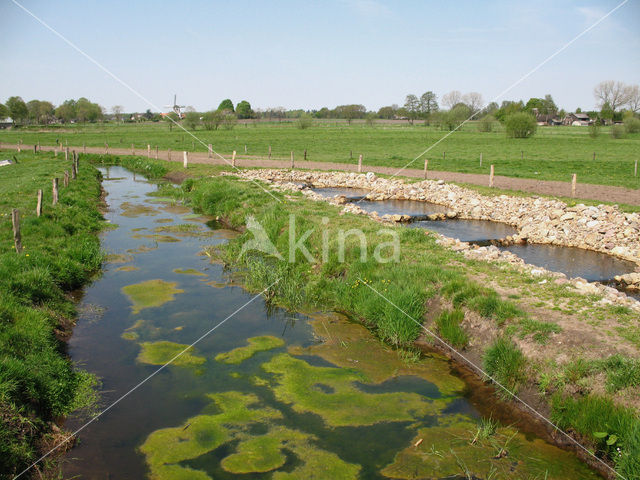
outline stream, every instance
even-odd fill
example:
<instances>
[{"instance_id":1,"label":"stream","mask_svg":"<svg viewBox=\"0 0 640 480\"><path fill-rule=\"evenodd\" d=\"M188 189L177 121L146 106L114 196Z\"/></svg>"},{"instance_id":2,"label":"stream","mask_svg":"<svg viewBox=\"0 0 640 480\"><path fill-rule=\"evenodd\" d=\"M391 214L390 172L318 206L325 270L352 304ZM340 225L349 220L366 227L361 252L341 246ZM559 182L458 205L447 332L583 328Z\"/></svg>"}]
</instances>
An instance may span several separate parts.
<instances>
[{"instance_id":1,"label":"stream","mask_svg":"<svg viewBox=\"0 0 640 480\"><path fill-rule=\"evenodd\" d=\"M600 478L570 452L557 448L532 434L483 419L466 395L468 388L453 372L448 361L435 353L408 363L364 328L334 313L296 314L269 305L233 282L229 273L203 253L209 246L222 244L235 235L187 209L149 195L157 186L120 167L101 168L109 208L105 218L115 226L102 234L102 247L110 254L102 275L86 290L78 308L80 316L67 349L74 362L101 378L101 411L134 387L139 387L79 433L79 442L68 452L63 468L64 478L171 479L318 479L447 478L502 478L593 479ZM212 332L155 375L149 376L212 328ZM68 418L65 427L72 431L85 424L87 415Z\"/></svg>"}]
</instances>

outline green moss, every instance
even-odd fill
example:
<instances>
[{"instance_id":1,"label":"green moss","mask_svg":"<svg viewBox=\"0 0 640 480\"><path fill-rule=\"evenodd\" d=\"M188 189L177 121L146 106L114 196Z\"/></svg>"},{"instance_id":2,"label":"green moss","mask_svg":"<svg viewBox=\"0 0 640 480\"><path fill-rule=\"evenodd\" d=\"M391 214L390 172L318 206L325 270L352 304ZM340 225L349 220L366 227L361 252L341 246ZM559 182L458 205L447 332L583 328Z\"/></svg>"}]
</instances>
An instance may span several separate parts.
<instances>
[{"instance_id":1,"label":"green moss","mask_svg":"<svg viewBox=\"0 0 640 480\"><path fill-rule=\"evenodd\" d=\"M137 358L138 362L155 365L162 365L168 362L190 346L167 341L160 341L158 342L141 342L141 350ZM204 357L193 355L188 349L173 361L171 365L184 366L194 366L203 364L206 360Z\"/></svg>"},{"instance_id":2,"label":"green moss","mask_svg":"<svg viewBox=\"0 0 640 480\"><path fill-rule=\"evenodd\" d=\"M353 383L358 382L367 382L366 376L358 372L340 368L324 367L314 367L304 361L285 354L275 355L269 362L262 365L264 370L275 375L274 394L278 400L291 405L294 410L300 412L310 412L321 416L329 426L356 426L371 425L379 422L408 421L439 413L448 402L444 399L430 400L418 394L412 393L388 393L372 394L361 391Z\"/></svg>"},{"instance_id":3,"label":"green moss","mask_svg":"<svg viewBox=\"0 0 640 480\"><path fill-rule=\"evenodd\" d=\"M195 269L191 268L189 269L174 269L173 272L179 274L189 275L200 276L204 276L206 277L207 275Z\"/></svg>"},{"instance_id":4,"label":"green moss","mask_svg":"<svg viewBox=\"0 0 640 480\"><path fill-rule=\"evenodd\" d=\"M442 478L446 477L503 479L528 478L567 479L571 478L592 479L600 478L571 453L551 445L538 438L528 439L522 434L511 428L499 428L485 435L478 434L481 427L467 417L459 415L443 418L438 426L420 429L408 447L397 454L393 463L384 468L381 472L385 476L396 479L433 478Z\"/></svg>"},{"instance_id":5,"label":"green moss","mask_svg":"<svg viewBox=\"0 0 640 480\"><path fill-rule=\"evenodd\" d=\"M173 301L176 294L185 292L177 287L177 282L168 282L158 279L154 279L126 286L122 288L122 292L129 297L129 299L133 304L131 309L135 315L145 308L159 307L168 302Z\"/></svg>"},{"instance_id":6,"label":"green moss","mask_svg":"<svg viewBox=\"0 0 640 480\"><path fill-rule=\"evenodd\" d=\"M265 351L280 347L284 345L284 341L282 339L268 335L249 338L247 346L237 348L228 352L221 353L216 356L215 360L223 363L232 364L237 364L250 358L258 352Z\"/></svg>"},{"instance_id":7,"label":"green moss","mask_svg":"<svg viewBox=\"0 0 640 480\"><path fill-rule=\"evenodd\" d=\"M132 218L136 218L142 215L150 215L152 216L158 213L154 208L149 207L145 205L137 204L133 204L129 202L123 202L120 206L123 210L121 214L122 216Z\"/></svg>"},{"instance_id":8,"label":"green moss","mask_svg":"<svg viewBox=\"0 0 640 480\"><path fill-rule=\"evenodd\" d=\"M223 459L221 463L222 468L232 473L241 474L260 472L267 472L281 467L286 461L286 456L282 453L283 443L283 439L279 436L273 434L250 438L238 445L237 452Z\"/></svg>"}]
</instances>

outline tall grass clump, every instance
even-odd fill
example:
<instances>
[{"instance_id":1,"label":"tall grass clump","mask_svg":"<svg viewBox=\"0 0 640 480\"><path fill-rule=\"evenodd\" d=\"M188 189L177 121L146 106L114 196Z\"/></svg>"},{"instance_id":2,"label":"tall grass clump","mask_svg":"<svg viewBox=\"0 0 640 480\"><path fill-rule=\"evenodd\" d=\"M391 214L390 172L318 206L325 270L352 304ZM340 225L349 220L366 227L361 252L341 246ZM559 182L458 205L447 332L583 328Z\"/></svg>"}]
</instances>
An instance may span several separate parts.
<instances>
[{"instance_id":1,"label":"tall grass clump","mask_svg":"<svg viewBox=\"0 0 640 480\"><path fill-rule=\"evenodd\" d=\"M0 189L0 471L12 477L38 458L44 445L42 438L50 434L50 422L95 402L94 377L73 367L55 333L68 331L75 312L67 292L85 285L101 266L102 254L96 233L102 228L102 218L97 208L100 200L99 172L82 162L78 178L60 190L60 202L55 208L45 203L43 215L37 218L32 210L37 190L47 191L53 176L60 177L71 165L45 154L23 154L19 155L19 163L3 168ZM25 250L18 256L12 246L11 207L21 211L22 242Z\"/></svg>"},{"instance_id":2,"label":"tall grass clump","mask_svg":"<svg viewBox=\"0 0 640 480\"><path fill-rule=\"evenodd\" d=\"M451 345L457 348L464 348L468 342L468 335L460 325L464 318L464 311L457 309L452 311L444 311L436 318L436 324L441 337Z\"/></svg>"},{"instance_id":3,"label":"tall grass clump","mask_svg":"<svg viewBox=\"0 0 640 480\"><path fill-rule=\"evenodd\" d=\"M555 394L552 400L552 421L562 428L571 428L592 440L599 450L607 454L614 464L617 472L625 478L632 479L640 478L640 418L636 412L614 405L612 401L598 396L588 396L576 398Z\"/></svg>"},{"instance_id":4,"label":"tall grass clump","mask_svg":"<svg viewBox=\"0 0 640 480\"><path fill-rule=\"evenodd\" d=\"M511 340L501 337L494 341L492 345L486 350L483 359L483 365L486 373L511 392L515 393L518 389L525 379L525 357L515 344Z\"/></svg>"}]
</instances>

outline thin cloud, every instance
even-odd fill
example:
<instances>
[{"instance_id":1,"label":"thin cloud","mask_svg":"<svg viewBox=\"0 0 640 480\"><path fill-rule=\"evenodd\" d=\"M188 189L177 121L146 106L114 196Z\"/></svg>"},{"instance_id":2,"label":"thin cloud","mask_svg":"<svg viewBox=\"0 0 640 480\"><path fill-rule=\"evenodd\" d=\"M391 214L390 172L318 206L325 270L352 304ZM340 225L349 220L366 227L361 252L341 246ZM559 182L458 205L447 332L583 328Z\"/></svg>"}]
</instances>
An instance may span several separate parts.
<instances>
[{"instance_id":1,"label":"thin cloud","mask_svg":"<svg viewBox=\"0 0 640 480\"><path fill-rule=\"evenodd\" d=\"M359 15L365 17L380 17L389 15L393 12L385 5L377 0L343 0L343 2L351 9Z\"/></svg>"}]
</instances>

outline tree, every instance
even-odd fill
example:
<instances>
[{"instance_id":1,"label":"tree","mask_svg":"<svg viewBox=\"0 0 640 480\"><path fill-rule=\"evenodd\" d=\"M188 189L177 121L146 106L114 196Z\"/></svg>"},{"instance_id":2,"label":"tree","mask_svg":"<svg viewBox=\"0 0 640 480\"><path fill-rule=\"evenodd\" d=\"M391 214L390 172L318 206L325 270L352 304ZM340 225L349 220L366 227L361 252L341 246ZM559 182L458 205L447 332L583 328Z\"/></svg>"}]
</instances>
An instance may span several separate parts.
<instances>
[{"instance_id":1,"label":"tree","mask_svg":"<svg viewBox=\"0 0 640 480\"><path fill-rule=\"evenodd\" d=\"M236 109L236 113L239 119L249 119L254 117L254 113L249 102L244 100L237 104Z\"/></svg>"},{"instance_id":2,"label":"tree","mask_svg":"<svg viewBox=\"0 0 640 480\"><path fill-rule=\"evenodd\" d=\"M470 110L468 106L461 102L460 102L443 115L442 121L449 130L453 130L470 117Z\"/></svg>"},{"instance_id":3,"label":"tree","mask_svg":"<svg viewBox=\"0 0 640 480\"><path fill-rule=\"evenodd\" d=\"M610 122L613 121L614 114L614 110L608 102L604 102L601 108L600 114L600 118L604 120L606 120Z\"/></svg>"},{"instance_id":4,"label":"tree","mask_svg":"<svg viewBox=\"0 0 640 480\"><path fill-rule=\"evenodd\" d=\"M76 119L81 122L94 122L102 118L103 114L100 105L90 102L87 98L82 97L77 100L76 105Z\"/></svg>"},{"instance_id":5,"label":"tree","mask_svg":"<svg viewBox=\"0 0 640 480\"><path fill-rule=\"evenodd\" d=\"M352 120L358 118L364 118L366 113L366 109L363 105L357 104L352 104L348 105L344 105L338 106L333 110L337 118L345 118L350 126Z\"/></svg>"},{"instance_id":6,"label":"tree","mask_svg":"<svg viewBox=\"0 0 640 480\"><path fill-rule=\"evenodd\" d=\"M419 108L423 118L428 119L432 113L438 111L438 107L437 98L436 94L431 91L427 91L421 95L420 100L420 104Z\"/></svg>"},{"instance_id":7,"label":"tree","mask_svg":"<svg viewBox=\"0 0 640 480\"><path fill-rule=\"evenodd\" d=\"M11 117L15 123L23 123L28 117L28 111L27 106L21 97L17 96L12 96L7 100L6 105L9 111Z\"/></svg>"},{"instance_id":8,"label":"tree","mask_svg":"<svg viewBox=\"0 0 640 480\"><path fill-rule=\"evenodd\" d=\"M321 108L321 109L314 113L315 118L324 119L329 118L330 114L330 110L326 107Z\"/></svg>"},{"instance_id":9,"label":"tree","mask_svg":"<svg viewBox=\"0 0 640 480\"><path fill-rule=\"evenodd\" d=\"M222 111L226 111L235 112L233 102L229 99L224 99L220 104L218 108L218 110Z\"/></svg>"},{"instance_id":10,"label":"tree","mask_svg":"<svg viewBox=\"0 0 640 480\"><path fill-rule=\"evenodd\" d=\"M194 111L188 111L185 115L184 120L185 124L189 129L196 130L197 127L200 123L200 114Z\"/></svg>"},{"instance_id":11,"label":"tree","mask_svg":"<svg viewBox=\"0 0 640 480\"><path fill-rule=\"evenodd\" d=\"M485 115L479 120L478 125L478 131L481 132L491 132L493 129L494 124L496 120L492 115Z\"/></svg>"},{"instance_id":12,"label":"tree","mask_svg":"<svg viewBox=\"0 0 640 480\"><path fill-rule=\"evenodd\" d=\"M415 119L419 116L420 112L420 103L416 95L410 94L406 96L404 107L408 113L409 119L412 125Z\"/></svg>"},{"instance_id":13,"label":"tree","mask_svg":"<svg viewBox=\"0 0 640 480\"><path fill-rule=\"evenodd\" d=\"M302 129L306 129L311 127L313 123L313 119L311 115L304 113L297 119L296 124L297 128Z\"/></svg>"},{"instance_id":14,"label":"tree","mask_svg":"<svg viewBox=\"0 0 640 480\"><path fill-rule=\"evenodd\" d=\"M461 94L459 91L455 90L445 94L442 98L442 99L441 103L450 109L451 109L457 104L461 102Z\"/></svg>"},{"instance_id":15,"label":"tree","mask_svg":"<svg viewBox=\"0 0 640 480\"><path fill-rule=\"evenodd\" d=\"M52 103L48 101L40 101L39 105L38 114L38 119L39 123L49 123L54 116L54 107Z\"/></svg>"},{"instance_id":16,"label":"tree","mask_svg":"<svg viewBox=\"0 0 640 480\"><path fill-rule=\"evenodd\" d=\"M557 105L555 103L551 95L550 94L546 94L544 99L543 102L543 106L544 112L545 114L554 116L557 115L558 111Z\"/></svg>"},{"instance_id":17,"label":"tree","mask_svg":"<svg viewBox=\"0 0 640 480\"><path fill-rule=\"evenodd\" d=\"M516 101L504 100L499 109L494 112L494 116L495 116L497 120L503 123L509 115L522 111L524 109L524 105L522 101L514 102Z\"/></svg>"},{"instance_id":18,"label":"tree","mask_svg":"<svg viewBox=\"0 0 640 480\"><path fill-rule=\"evenodd\" d=\"M231 130L237 123L237 116L232 112L228 110L223 110L222 113L222 127L227 130Z\"/></svg>"},{"instance_id":19,"label":"tree","mask_svg":"<svg viewBox=\"0 0 640 480\"><path fill-rule=\"evenodd\" d=\"M147 119L147 120L151 120L153 117L154 116L150 109L147 109L143 115L143 117Z\"/></svg>"},{"instance_id":20,"label":"tree","mask_svg":"<svg viewBox=\"0 0 640 480\"><path fill-rule=\"evenodd\" d=\"M203 114L202 119L202 124L206 130L217 130L223 121L223 113L219 110L212 110Z\"/></svg>"},{"instance_id":21,"label":"tree","mask_svg":"<svg viewBox=\"0 0 640 480\"><path fill-rule=\"evenodd\" d=\"M382 119L392 119L395 117L397 109L392 106L384 106L386 107L381 107L378 111L377 116Z\"/></svg>"},{"instance_id":22,"label":"tree","mask_svg":"<svg viewBox=\"0 0 640 480\"><path fill-rule=\"evenodd\" d=\"M55 116L59 119L64 123L68 123L75 119L76 115L76 101L72 99L68 99L55 109Z\"/></svg>"},{"instance_id":23,"label":"tree","mask_svg":"<svg viewBox=\"0 0 640 480\"><path fill-rule=\"evenodd\" d=\"M0 120L4 120L6 118L10 116L9 110L4 104L0 104Z\"/></svg>"},{"instance_id":24,"label":"tree","mask_svg":"<svg viewBox=\"0 0 640 480\"><path fill-rule=\"evenodd\" d=\"M627 88L627 105L630 111L637 113L640 111L640 87L637 85L629 85Z\"/></svg>"},{"instance_id":25,"label":"tree","mask_svg":"<svg viewBox=\"0 0 640 480\"><path fill-rule=\"evenodd\" d=\"M506 117L505 124L507 136L514 138L527 138L535 134L537 127L537 123L535 117L525 112L517 112Z\"/></svg>"},{"instance_id":26,"label":"tree","mask_svg":"<svg viewBox=\"0 0 640 480\"><path fill-rule=\"evenodd\" d=\"M613 112L614 112L629 101L629 92L628 88L624 83L611 80L608 81L604 81L598 84L594 89L594 96L599 101L598 105L601 109L606 102L610 107Z\"/></svg>"},{"instance_id":27,"label":"tree","mask_svg":"<svg viewBox=\"0 0 640 480\"><path fill-rule=\"evenodd\" d=\"M180 119L178 115L175 111L173 111L164 116L164 120L168 122L169 123L170 131L172 131L173 125L179 123Z\"/></svg>"},{"instance_id":28,"label":"tree","mask_svg":"<svg viewBox=\"0 0 640 480\"><path fill-rule=\"evenodd\" d=\"M471 92L466 94L462 98L462 102L469 108L471 115L475 115L480 112L483 105L483 98L481 94L477 92Z\"/></svg>"},{"instance_id":29,"label":"tree","mask_svg":"<svg viewBox=\"0 0 640 480\"><path fill-rule=\"evenodd\" d=\"M119 105L114 105L111 109L116 121L120 122L122 118L122 114L124 109L123 106Z\"/></svg>"}]
</instances>

